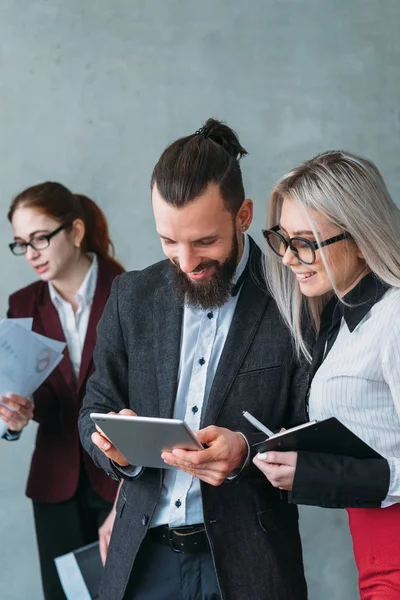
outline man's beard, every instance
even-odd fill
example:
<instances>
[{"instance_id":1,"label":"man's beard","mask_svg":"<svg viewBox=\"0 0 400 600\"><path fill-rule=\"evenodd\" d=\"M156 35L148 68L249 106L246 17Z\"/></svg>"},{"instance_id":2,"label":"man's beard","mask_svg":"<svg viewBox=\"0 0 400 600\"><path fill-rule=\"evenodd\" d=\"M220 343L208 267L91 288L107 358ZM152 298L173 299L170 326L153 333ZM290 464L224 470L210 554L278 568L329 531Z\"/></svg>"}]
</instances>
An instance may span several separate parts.
<instances>
[{"instance_id":1,"label":"man's beard","mask_svg":"<svg viewBox=\"0 0 400 600\"><path fill-rule=\"evenodd\" d=\"M236 236L236 232L234 232L232 243L231 251L227 259L221 265L216 259L201 263L195 268L193 272L199 272L208 267L214 267L214 271L209 280L196 282L190 280L188 276L180 269L179 264L174 262L175 267L173 278L174 289L179 301L182 305L186 305L192 308L207 310L215 309L224 305L230 299L232 288L232 279L237 266L239 253L238 242Z\"/></svg>"}]
</instances>

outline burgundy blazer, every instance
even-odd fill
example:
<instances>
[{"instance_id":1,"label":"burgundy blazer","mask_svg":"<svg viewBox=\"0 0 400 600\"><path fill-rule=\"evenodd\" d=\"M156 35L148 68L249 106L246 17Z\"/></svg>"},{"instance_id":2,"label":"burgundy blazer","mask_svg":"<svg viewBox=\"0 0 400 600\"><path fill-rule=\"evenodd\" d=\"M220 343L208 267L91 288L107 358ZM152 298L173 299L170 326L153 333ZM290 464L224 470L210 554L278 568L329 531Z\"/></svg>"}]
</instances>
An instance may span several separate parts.
<instances>
[{"instance_id":1,"label":"burgundy blazer","mask_svg":"<svg viewBox=\"0 0 400 600\"><path fill-rule=\"evenodd\" d=\"M96 329L110 292L112 282L116 276L123 272L117 265L98 256L98 278L87 329L78 381L75 381L67 347L64 351L64 357L56 368L34 394L35 409L34 418L39 424L35 449L33 455L27 484L26 495L35 501L55 503L65 501L71 498L77 490L82 462L90 482L96 492L105 500L110 502L114 501L118 485L93 463L92 459L80 446L77 423L79 410L85 394L87 380L94 370L92 356L96 341ZM54 339L65 342L65 338L57 312L51 300L47 282L38 281L10 295L8 317L14 318L33 317L33 331Z\"/></svg>"}]
</instances>

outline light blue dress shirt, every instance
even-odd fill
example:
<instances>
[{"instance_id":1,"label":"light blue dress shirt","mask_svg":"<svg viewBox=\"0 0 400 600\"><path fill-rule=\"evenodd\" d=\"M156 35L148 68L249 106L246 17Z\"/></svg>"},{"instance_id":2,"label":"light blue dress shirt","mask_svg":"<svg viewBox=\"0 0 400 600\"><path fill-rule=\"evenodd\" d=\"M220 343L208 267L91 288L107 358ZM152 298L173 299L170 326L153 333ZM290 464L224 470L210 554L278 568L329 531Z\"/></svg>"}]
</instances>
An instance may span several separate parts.
<instances>
[{"instance_id":1,"label":"light blue dress shirt","mask_svg":"<svg viewBox=\"0 0 400 600\"><path fill-rule=\"evenodd\" d=\"M184 420L193 431L201 429L201 419L205 412L209 395L217 368L230 327L240 292L235 296L231 296L227 303L219 309L207 310L195 309L185 306L183 313L182 333L177 395L174 407L173 418ZM151 522L151 527L168 524L172 527L194 524L203 522L203 510L200 486L200 481L187 473L174 469L166 469L164 473L163 484L160 498ZM234 275L233 284L237 281L245 269L249 256L249 241L247 235L244 235L244 250Z\"/></svg>"}]
</instances>

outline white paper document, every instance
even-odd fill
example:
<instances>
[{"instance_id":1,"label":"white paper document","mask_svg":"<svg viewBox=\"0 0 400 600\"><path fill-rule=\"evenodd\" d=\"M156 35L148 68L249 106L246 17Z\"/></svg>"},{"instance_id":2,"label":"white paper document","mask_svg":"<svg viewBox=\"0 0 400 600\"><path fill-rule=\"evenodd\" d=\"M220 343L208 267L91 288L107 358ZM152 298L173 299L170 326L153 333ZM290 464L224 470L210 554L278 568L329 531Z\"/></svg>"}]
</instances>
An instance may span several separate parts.
<instances>
[{"instance_id":1,"label":"white paper document","mask_svg":"<svg viewBox=\"0 0 400 600\"><path fill-rule=\"evenodd\" d=\"M31 331L32 319L0 319L0 395L11 393L26 397L31 396L55 368L63 358L62 352L66 344L46 337ZM7 424L0 418L0 439L8 429Z\"/></svg>"}]
</instances>

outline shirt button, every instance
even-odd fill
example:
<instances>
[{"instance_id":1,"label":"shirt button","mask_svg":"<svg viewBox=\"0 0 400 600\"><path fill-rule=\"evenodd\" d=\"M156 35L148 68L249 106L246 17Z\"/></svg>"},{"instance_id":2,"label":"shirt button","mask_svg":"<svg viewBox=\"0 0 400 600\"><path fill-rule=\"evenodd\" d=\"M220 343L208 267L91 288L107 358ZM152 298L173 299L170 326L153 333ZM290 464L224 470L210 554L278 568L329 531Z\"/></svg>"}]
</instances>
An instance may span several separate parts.
<instances>
[{"instance_id":1,"label":"shirt button","mask_svg":"<svg viewBox=\"0 0 400 600\"><path fill-rule=\"evenodd\" d=\"M195 414L198 412L198 408L197 406L193 406L192 409L192 413Z\"/></svg>"},{"instance_id":2,"label":"shirt button","mask_svg":"<svg viewBox=\"0 0 400 600\"><path fill-rule=\"evenodd\" d=\"M175 506L178 508L180 507L182 503L181 502L179 499L175 502Z\"/></svg>"},{"instance_id":3,"label":"shirt button","mask_svg":"<svg viewBox=\"0 0 400 600\"><path fill-rule=\"evenodd\" d=\"M213 312L211 312L207 313L207 315L208 319L212 319L213 317Z\"/></svg>"},{"instance_id":4,"label":"shirt button","mask_svg":"<svg viewBox=\"0 0 400 600\"><path fill-rule=\"evenodd\" d=\"M202 366L204 365L206 361L205 361L204 357L203 357L199 359L198 363L201 367Z\"/></svg>"},{"instance_id":5,"label":"shirt button","mask_svg":"<svg viewBox=\"0 0 400 600\"><path fill-rule=\"evenodd\" d=\"M142 517L142 521L141 521L143 526L147 526L148 522L149 522L149 518L148 515L143 515Z\"/></svg>"}]
</instances>

